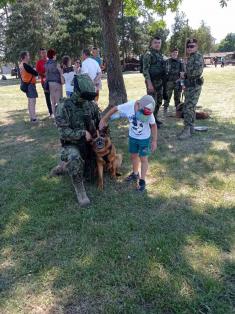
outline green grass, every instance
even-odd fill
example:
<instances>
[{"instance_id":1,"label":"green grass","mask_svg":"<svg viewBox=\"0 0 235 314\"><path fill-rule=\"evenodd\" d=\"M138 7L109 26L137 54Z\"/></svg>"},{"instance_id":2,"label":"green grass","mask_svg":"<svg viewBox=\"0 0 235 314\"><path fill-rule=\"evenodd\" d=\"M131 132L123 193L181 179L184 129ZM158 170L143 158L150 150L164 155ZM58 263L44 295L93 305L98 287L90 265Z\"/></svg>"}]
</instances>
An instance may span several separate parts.
<instances>
[{"instance_id":1,"label":"green grass","mask_svg":"<svg viewBox=\"0 0 235 314\"><path fill-rule=\"evenodd\" d=\"M131 170L127 148L127 124L112 123L112 138L119 151L124 153L123 175L116 183L106 176L104 192L98 192L95 185L86 185L93 205L85 209L79 209L69 178L49 178L48 174L59 158L59 143L57 131L48 117L40 85L38 89L40 96L37 103L37 109L41 122L36 126L29 125L25 97L17 85L0 85L0 165L1 169L0 200L1 255L0 260L0 313L6 314L23 313L60 313L73 314L77 313L190 314L233 314L235 302L234 226L235 206L235 94L234 86L235 68L228 67L224 69L205 69L205 83L199 104L211 113L211 120L198 121L198 125L209 125L209 132L197 134L190 141L178 142L175 137L182 127L182 122L171 117L164 119L165 125L159 132L158 150L150 159L150 168L148 178L148 192L144 195L137 195L132 187L123 182L123 177ZM138 98L146 92L141 74L127 74L125 78L129 98ZM100 103L103 109L107 104L107 87L105 81Z\"/></svg>"}]
</instances>

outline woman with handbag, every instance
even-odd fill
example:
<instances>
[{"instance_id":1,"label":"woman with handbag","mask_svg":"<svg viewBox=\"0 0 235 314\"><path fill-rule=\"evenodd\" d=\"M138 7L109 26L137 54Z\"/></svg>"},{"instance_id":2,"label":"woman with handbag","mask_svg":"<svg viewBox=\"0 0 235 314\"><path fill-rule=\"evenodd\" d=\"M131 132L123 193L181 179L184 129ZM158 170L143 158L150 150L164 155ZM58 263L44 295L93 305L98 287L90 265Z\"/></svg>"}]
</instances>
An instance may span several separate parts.
<instances>
[{"instance_id":1,"label":"woman with handbag","mask_svg":"<svg viewBox=\"0 0 235 314\"><path fill-rule=\"evenodd\" d=\"M53 49L49 49L47 53L48 60L45 65L46 75L46 81L49 86L50 95L51 99L52 111L54 117L55 112L55 108L57 104L62 96L62 84L64 84L63 72L59 64L57 63L56 58L56 51Z\"/></svg>"},{"instance_id":2,"label":"woman with handbag","mask_svg":"<svg viewBox=\"0 0 235 314\"><path fill-rule=\"evenodd\" d=\"M33 69L29 64L30 56L28 51L23 51L20 55L20 59L21 61L19 67L21 79L21 85L20 87L23 92L25 92L28 99L28 107L30 119L30 121L34 123L37 122L35 107L36 107L36 99L38 95L36 88L36 77L39 73Z\"/></svg>"}]
</instances>

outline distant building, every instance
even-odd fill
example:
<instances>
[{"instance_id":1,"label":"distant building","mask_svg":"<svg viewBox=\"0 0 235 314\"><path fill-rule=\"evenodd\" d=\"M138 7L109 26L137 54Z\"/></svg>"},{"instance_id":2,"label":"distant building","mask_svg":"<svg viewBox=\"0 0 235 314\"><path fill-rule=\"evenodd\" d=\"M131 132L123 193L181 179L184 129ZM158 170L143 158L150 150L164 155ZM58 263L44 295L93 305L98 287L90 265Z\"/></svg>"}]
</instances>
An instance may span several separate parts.
<instances>
[{"instance_id":1,"label":"distant building","mask_svg":"<svg viewBox=\"0 0 235 314\"><path fill-rule=\"evenodd\" d=\"M224 61L226 65L235 65L235 52L212 52L214 53L204 54L203 56L205 65L210 65L214 64L214 59L217 58L218 63L221 63L221 58L224 58Z\"/></svg>"}]
</instances>

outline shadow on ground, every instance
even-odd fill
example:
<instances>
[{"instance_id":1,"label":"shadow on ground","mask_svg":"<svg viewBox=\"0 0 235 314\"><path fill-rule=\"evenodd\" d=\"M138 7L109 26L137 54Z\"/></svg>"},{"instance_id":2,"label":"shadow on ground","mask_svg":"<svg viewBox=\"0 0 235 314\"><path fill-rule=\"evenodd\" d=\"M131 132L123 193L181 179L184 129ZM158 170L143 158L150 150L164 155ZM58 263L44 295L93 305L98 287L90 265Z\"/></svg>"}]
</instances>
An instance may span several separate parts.
<instances>
[{"instance_id":1,"label":"shadow on ground","mask_svg":"<svg viewBox=\"0 0 235 314\"><path fill-rule=\"evenodd\" d=\"M115 182L106 177L104 193L98 192L95 186L88 185L88 191L93 203L88 209L78 209L73 189L68 178L48 178L48 172L56 164L59 147L56 129L49 120L44 120L38 125L33 126L25 121L26 111L10 112L10 119L15 123L1 128L1 155L0 159L2 196L0 202L1 218L1 252L4 260L0 285L3 308L9 308L9 299L17 302L18 310L26 314L39 308L39 313L157 313L161 314L188 313L231 313L235 295L234 286L234 266L230 257L235 206L228 203L215 204L209 201L202 206L196 199L180 192L180 185L200 188L201 180L214 172L230 172L234 167L234 158L231 143L235 129L234 125L209 120L210 130L207 134L197 134L192 142L177 142L175 135L181 128L175 122L159 132L159 148L157 154L151 158L152 171L158 176L157 181L161 185L161 178L167 177L172 183L179 195L155 193L136 194L132 186L126 185L121 179ZM127 130L117 122L112 130L114 143L125 153L127 143L125 136ZM228 151L223 147L218 150L214 144L215 140L229 146ZM128 154L124 153L124 175L128 172Z\"/></svg>"}]
</instances>

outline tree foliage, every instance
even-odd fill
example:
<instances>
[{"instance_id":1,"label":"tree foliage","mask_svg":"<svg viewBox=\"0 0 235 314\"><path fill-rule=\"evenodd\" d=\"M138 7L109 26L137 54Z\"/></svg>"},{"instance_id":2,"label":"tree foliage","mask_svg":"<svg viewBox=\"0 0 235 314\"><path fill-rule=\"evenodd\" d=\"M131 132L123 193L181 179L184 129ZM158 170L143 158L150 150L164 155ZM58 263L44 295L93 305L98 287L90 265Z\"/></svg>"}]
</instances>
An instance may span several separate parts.
<instances>
[{"instance_id":1,"label":"tree foliage","mask_svg":"<svg viewBox=\"0 0 235 314\"><path fill-rule=\"evenodd\" d=\"M214 39L212 35L211 34L210 27L207 26L204 21L201 21L201 24L199 28L195 30L191 28L188 24L188 21L186 16L184 12L177 12L175 19L175 23L173 24L172 31L172 35L170 39L169 44L170 49L176 47L179 49L179 53L182 57L184 55L185 45L187 38L191 37L195 37L198 41L199 48L200 52L204 53L208 53L212 51L214 47Z\"/></svg>"},{"instance_id":2,"label":"tree foliage","mask_svg":"<svg viewBox=\"0 0 235 314\"><path fill-rule=\"evenodd\" d=\"M169 41L169 47L170 51L173 48L177 47L179 50L179 56L183 56L185 52L185 40L193 34L193 30L188 25L188 21L186 16L184 12L179 12L178 10L175 17L175 21L172 27L172 35Z\"/></svg>"},{"instance_id":3,"label":"tree foliage","mask_svg":"<svg viewBox=\"0 0 235 314\"><path fill-rule=\"evenodd\" d=\"M193 36L195 36L196 37L198 41L199 47L201 53L208 53L212 51L214 47L214 39L212 35L211 34L210 27L206 25L204 21L201 21L201 25L200 26L197 30L193 31Z\"/></svg>"},{"instance_id":4,"label":"tree foliage","mask_svg":"<svg viewBox=\"0 0 235 314\"><path fill-rule=\"evenodd\" d=\"M218 47L218 51L221 52L235 52L235 33L230 33L228 34L227 34L225 38L219 43Z\"/></svg>"},{"instance_id":5,"label":"tree foliage","mask_svg":"<svg viewBox=\"0 0 235 314\"><path fill-rule=\"evenodd\" d=\"M9 19L6 31L6 44L5 51L7 60L11 61L16 63L19 57L19 53L23 50L29 50L33 60L35 58L40 47L42 47L45 43L45 34L47 29L47 25L46 21L50 18L50 7L48 1L44 0L39 2L30 0L19 0L11 5L9 9Z\"/></svg>"},{"instance_id":6,"label":"tree foliage","mask_svg":"<svg viewBox=\"0 0 235 314\"><path fill-rule=\"evenodd\" d=\"M55 0L53 3L53 19L52 32L49 38L49 42L58 52L61 56L67 54L73 57L77 57L81 55L81 50L89 46L100 45L101 41L101 29L98 11L98 3L90 0L83 1L81 0Z\"/></svg>"}]
</instances>

